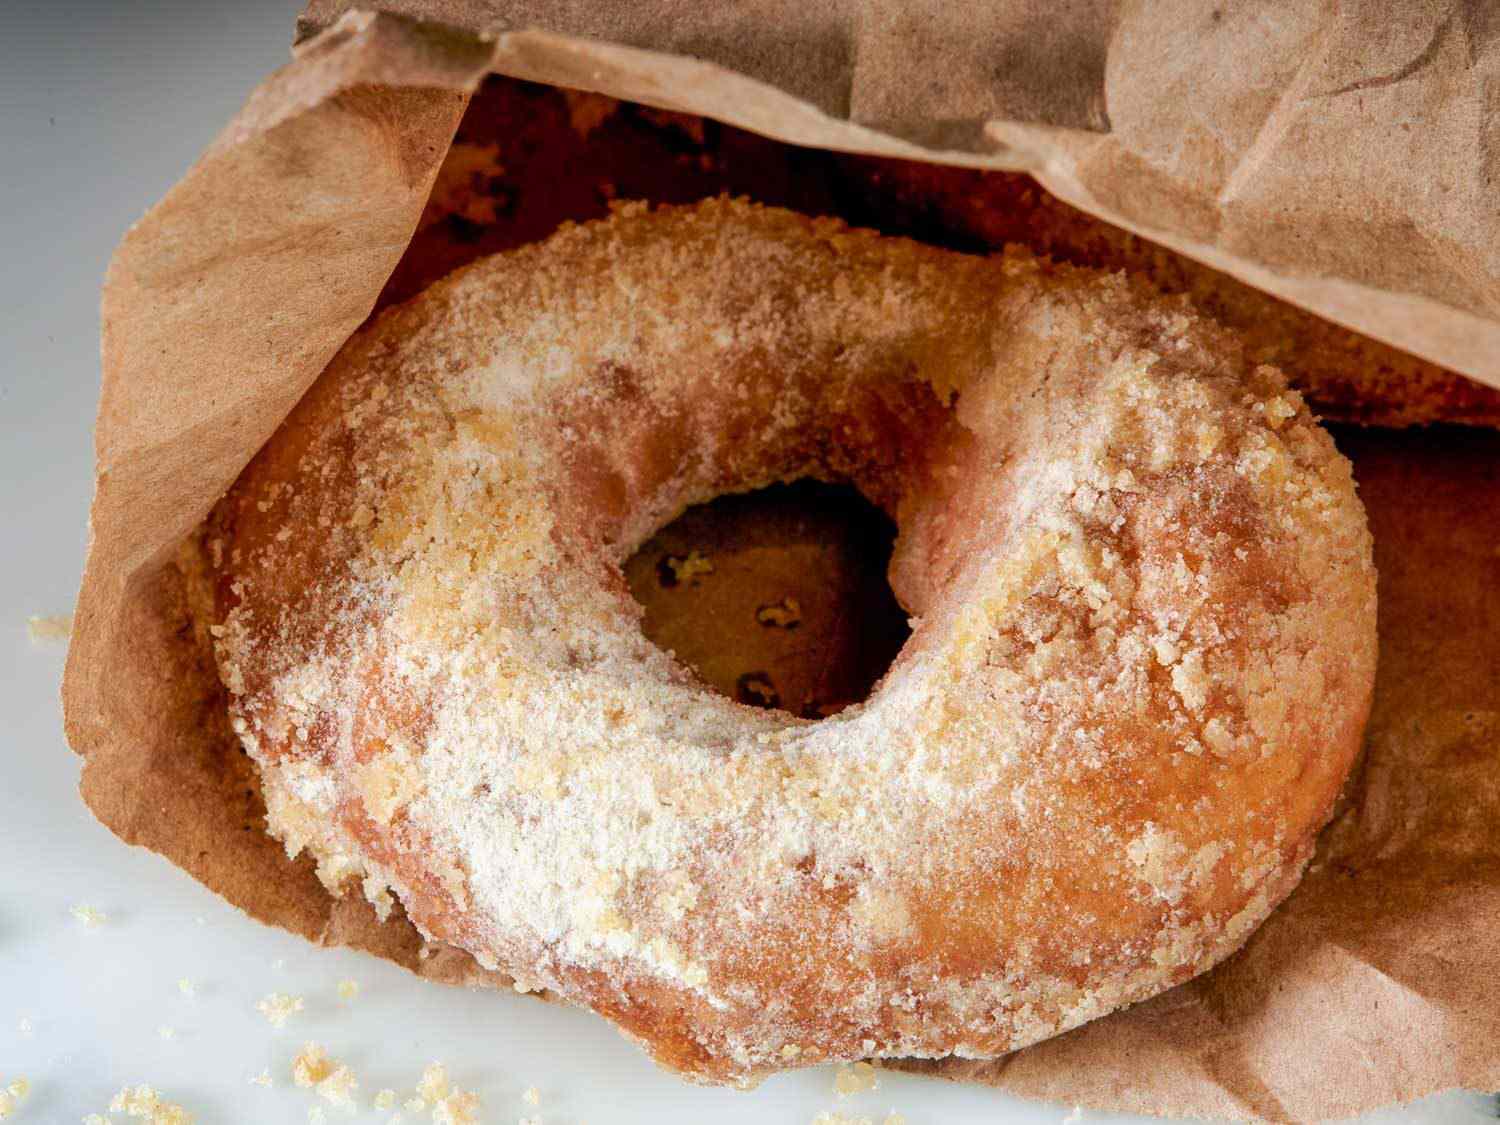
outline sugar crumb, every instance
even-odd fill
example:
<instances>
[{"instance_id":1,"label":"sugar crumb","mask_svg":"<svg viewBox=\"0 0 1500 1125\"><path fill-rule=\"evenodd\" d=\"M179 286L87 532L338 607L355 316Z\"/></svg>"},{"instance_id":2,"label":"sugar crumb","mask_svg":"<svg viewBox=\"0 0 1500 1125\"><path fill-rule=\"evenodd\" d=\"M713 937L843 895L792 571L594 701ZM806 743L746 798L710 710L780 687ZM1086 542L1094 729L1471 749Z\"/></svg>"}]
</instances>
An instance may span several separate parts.
<instances>
[{"instance_id":1,"label":"sugar crumb","mask_svg":"<svg viewBox=\"0 0 1500 1125\"><path fill-rule=\"evenodd\" d=\"M533 1106L539 1105L540 1097L539 1091L537 1087L533 1085L527 1087L522 1094L522 1100L527 1104Z\"/></svg>"},{"instance_id":2,"label":"sugar crumb","mask_svg":"<svg viewBox=\"0 0 1500 1125\"><path fill-rule=\"evenodd\" d=\"M275 1028L283 1028L291 1016L304 1010L304 999L300 996L290 996L280 993L271 993L259 1001L256 1007Z\"/></svg>"},{"instance_id":3,"label":"sugar crumb","mask_svg":"<svg viewBox=\"0 0 1500 1125\"><path fill-rule=\"evenodd\" d=\"M68 641L73 627L73 615L35 615L27 618L27 630L29 641L36 647Z\"/></svg>"},{"instance_id":4,"label":"sugar crumb","mask_svg":"<svg viewBox=\"0 0 1500 1125\"><path fill-rule=\"evenodd\" d=\"M663 559L663 565L672 573L673 585L691 581L702 576L714 573L715 568L711 559L694 549L686 557L669 555Z\"/></svg>"},{"instance_id":5,"label":"sugar crumb","mask_svg":"<svg viewBox=\"0 0 1500 1125\"><path fill-rule=\"evenodd\" d=\"M414 1096L403 1103L404 1108L412 1112L421 1112L430 1107L434 1125L474 1125L478 1120L480 1101L478 1094L452 1087L446 1067L442 1062L433 1062L424 1069ZM389 1091L392 1102L395 1096L394 1091Z\"/></svg>"},{"instance_id":6,"label":"sugar crumb","mask_svg":"<svg viewBox=\"0 0 1500 1125\"><path fill-rule=\"evenodd\" d=\"M143 1119L151 1125L191 1125L193 1118L182 1106L165 1101L158 1092L148 1085L141 1084L133 1087L125 1086L113 1098L109 1107L110 1114L123 1113L131 1117Z\"/></svg>"},{"instance_id":7,"label":"sugar crumb","mask_svg":"<svg viewBox=\"0 0 1500 1125\"><path fill-rule=\"evenodd\" d=\"M373 1104L376 1109L387 1111L395 1108L398 1095L394 1089L384 1088L377 1092L373 1099Z\"/></svg>"},{"instance_id":8,"label":"sugar crumb","mask_svg":"<svg viewBox=\"0 0 1500 1125\"><path fill-rule=\"evenodd\" d=\"M30 1083L25 1077L16 1077L0 1093L0 1118L6 1118L16 1111L21 1101L25 1099L30 1090Z\"/></svg>"},{"instance_id":9,"label":"sugar crumb","mask_svg":"<svg viewBox=\"0 0 1500 1125\"><path fill-rule=\"evenodd\" d=\"M1064 1125L1070 1125L1081 1120L1083 1116L1082 1106L1075 1104L1069 1114L1062 1119Z\"/></svg>"},{"instance_id":10,"label":"sugar crumb","mask_svg":"<svg viewBox=\"0 0 1500 1125\"><path fill-rule=\"evenodd\" d=\"M434 1125L477 1125L480 1100L476 1093L456 1090L440 1101L433 1107L432 1118Z\"/></svg>"},{"instance_id":11,"label":"sugar crumb","mask_svg":"<svg viewBox=\"0 0 1500 1125\"><path fill-rule=\"evenodd\" d=\"M291 1066L293 1080L297 1086L305 1088L315 1087L321 1082L333 1074L338 1065L335 1060L330 1059L324 1047L315 1042L306 1042L301 1052L293 1058Z\"/></svg>"},{"instance_id":12,"label":"sugar crumb","mask_svg":"<svg viewBox=\"0 0 1500 1125\"><path fill-rule=\"evenodd\" d=\"M191 998L196 996L197 987L195 982L188 978L180 978L177 983L178 991L185 996Z\"/></svg>"},{"instance_id":13,"label":"sugar crumb","mask_svg":"<svg viewBox=\"0 0 1500 1125\"><path fill-rule=\"evenodd\" d=\"M878 1075L873 1065L865 1061L861 1061L849 1066L841 1066L836 1073L834 1080L834 1091L840 1097L846 1097L878 1088Z\"/></svg>"},{"instance_id":14,"label":"sugar crumb","mask_svg":"<svg viewBox=\"0 0 1500 1125\"><path fill-rule=\"evenodd\" d=\"M32 1020L28 1017L22 1015L17 1022L17 1030L19 1034L25 1037L29 1037L33 1035L34 1031L34 1025Z\"/></svg>"},{"instance_id":15,"label":"sugar crumb","mask_svg":"<svg viewBox=\"0 0 1500 1125\"><path fill-rule=\"evenodd\" d=\"M72 907L70 911L73 917L86 928L96 928L108 920L108 915L89 904L80 904Z\"/></svg>"},{"instance_id":16,"label":"sugar crumb","mask_svg":"<svg viewBox=\"0 0 1500 1125\"><path fill-rule=\"evenodd\" d=\"M440 1062L434 1062L425 1068L416 1090L417 1095L426 1103L436 1103L448 1096L450 1085L446 1066Z\"/></svg>"},{"instance_id":17,"label":"sugar crumb","mask_svg":"<svg viewBox=\"0 0 1500 1125\"><path fill-rule=\"evenodd\" d=\"M317 1083L316 1090L323 1099L337 1106L354 1106L354 1092L358 1087L357 1079L349 1067L340 1064L336 1066L330 1074Z\"/></svg>"},{"instance_id":18,"label":"sugar crumb","mask_svg":"<svg viewBox=\"0 0 1500 1125\"><path fill-rule=\"evenodd\" d=\"M802 611L799 601L793 597L786 597L779 602L760 606L755 613L756 621L764 627L790 629L801 623Z\"/></svg>"},{"instance_id":19,"label":"sugar crumb","mask_svg":"<svg viewBox=\"0 0 1500 1125\"><path fill-rule=\"evenodd\" d=\"M176 1033L175 1028L169 1025L160 1025L157 1030L159 1038L163 1040L170 1040L174 1038Z\"/></svg>"},{"instance_id":20,"label":"sugar crumb","mask_svg":"<svg viewBox=\"0 0 1500 1125\"><path fill-rule=\"evenodd\" d=\"M265 1087L271 1087L274 1083L268 1067L259 1073L253 1076L248 1080L249 1084Z\"/></svg>"}]
</instances>

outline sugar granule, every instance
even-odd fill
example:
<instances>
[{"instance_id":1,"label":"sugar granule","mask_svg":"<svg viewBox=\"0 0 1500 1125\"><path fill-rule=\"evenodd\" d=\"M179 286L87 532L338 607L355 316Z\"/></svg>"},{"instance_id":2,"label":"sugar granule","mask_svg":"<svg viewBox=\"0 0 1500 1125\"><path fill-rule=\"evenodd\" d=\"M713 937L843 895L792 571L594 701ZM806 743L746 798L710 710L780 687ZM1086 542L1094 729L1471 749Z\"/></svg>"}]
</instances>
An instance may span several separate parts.
<instances>
[{"instance_id":1,"label":"sugar granule","mask_svg":"<svg viewBox=\"0 0 1500 1125\"><path fill-rule=\"evenodd\" d=\"M275 1028L283 1028L292 1014L303 1012L304 1008L304 999L300 996L291 996L273 992L260 1000L256 1007Z\"/></svg>"},{"instance_id":2,"label":"sugar granule","mask_svg":"<svg viewBox=\"0 0 1500 1125\"><path fill-rule=\"evenodd\" d=\"M436 1103L448 1095L450 1087L446 1066L440 1062L434 1062L425 1069L417 1087L417 1093L425 1102Z\"/></svg>"},{"instance_id":3,"label":"sugar granule","mask_svg":"<svg viewBox=\"0 0 1500 1125\"><path fill-rule=\"evenodd\" d=\"M313 1042L306 1042L302 1051L292 1061L292 1077L297 1086L307 1088L314 1087L331 1075L337 1067L337 1063L328 1057L326 1051L320 1044Z\"/></svg>"},{"instance_id":4,"label":"sugar granule","mask_svg":"<svg viewBox=\"0 0 1500 1125\"><path fill-rule=\"evenodd\" d=\"M27 631L29 640L33 646L39 647L50 644L69 641L72 629L73 617L70 613L65 615L35 615L27 618Z\"/></svg>"},{"instance_id":5,"label":"sugar granule","mask_svg":"<svg viewBox=\"0 0 1500 1125\"><path fill-rule=\"evenodd\" d=\"M77 921L87 928L96 928L108 920L108 914L88 904L81 904L73 906L70 912Z\"/></svg>"},{"instance_id":6,"label":"sugar granule","mask_svg":"<svg viewBox=\"0 0 1500 1125\"><path fill-rule=\"evenodd\" d=\"M846 1097L878 1088L878 1074L870 1062L861 1061L849 1066L840 1067L835 1075L834 1090L839 1097Z\"/></svg>"},{"instance_id":7,"label":"sugar granule","mask_svg":"<svg viewBox=\"0 0 1500 1125\"><path fill-rule=\"evenodd\" d=\"M337 1065L333 1071L316 1084L317 1093L327 1101L338 1106L353 1106L353 1094L358 1086L357 1078L346 1065Z\"/></svg>"}]
</instances>

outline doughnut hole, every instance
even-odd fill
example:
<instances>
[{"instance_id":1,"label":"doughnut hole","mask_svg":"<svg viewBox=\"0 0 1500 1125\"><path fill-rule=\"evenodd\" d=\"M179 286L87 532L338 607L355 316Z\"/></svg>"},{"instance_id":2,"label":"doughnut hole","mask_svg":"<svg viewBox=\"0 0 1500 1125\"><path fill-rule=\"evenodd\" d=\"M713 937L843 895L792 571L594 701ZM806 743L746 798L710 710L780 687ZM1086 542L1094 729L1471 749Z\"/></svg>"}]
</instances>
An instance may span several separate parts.
<instances>
[{"instance_id":1,"label":"doughnut hole","mask_svg":"<svg viewBox=\"0 0 1500 1125\"><path fill-rule=\"evenodd\" d=\"M653 535L623 566L631 594L643 608L642 629L647 638L693 669L711 688L740 702L819 720L867 697L910 635L907 613L898 603L886 577L896 531L890 519L851 486L803 480L696 505Z\"/></svg>"}]
</instances>

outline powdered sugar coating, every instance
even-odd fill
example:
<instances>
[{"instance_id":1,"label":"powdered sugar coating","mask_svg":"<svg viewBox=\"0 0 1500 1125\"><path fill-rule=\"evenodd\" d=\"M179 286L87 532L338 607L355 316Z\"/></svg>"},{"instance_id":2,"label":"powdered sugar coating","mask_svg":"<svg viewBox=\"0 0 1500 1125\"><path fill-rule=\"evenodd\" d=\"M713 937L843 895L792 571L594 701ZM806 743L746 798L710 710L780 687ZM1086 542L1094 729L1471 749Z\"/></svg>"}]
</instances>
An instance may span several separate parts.
<instances>
[{"instance_id":1,"label":"powdered sugar coating","mask_svg":"<svg viewBox=\"0 0 1500 1125\"><path fill-rule=\"evenodd\" d=\"M1374 676L1376 602L1368 536L1347 465L1274 369L1249 367L1230 336L1119 278L1052 267L1022 255L970 258L730 200L653 212L639 206L461 271L354 337L217 510L209 531L220 577L218 656L237 731L261 769L274 833L313 854L332 889L358 879L377 904L396 894L424 933L613 1019L664 1063L704 1080L743 1081L785 1066L870 1056L996 1056L1186 980L1235 949L1295 883L1356 751ZM913 637L867 701L817 723L714 695L642 635L618 566L642 540L692 502L805 475L851 480L898 520L891 585L914 617Z\"/></svg>"}]
</instances>

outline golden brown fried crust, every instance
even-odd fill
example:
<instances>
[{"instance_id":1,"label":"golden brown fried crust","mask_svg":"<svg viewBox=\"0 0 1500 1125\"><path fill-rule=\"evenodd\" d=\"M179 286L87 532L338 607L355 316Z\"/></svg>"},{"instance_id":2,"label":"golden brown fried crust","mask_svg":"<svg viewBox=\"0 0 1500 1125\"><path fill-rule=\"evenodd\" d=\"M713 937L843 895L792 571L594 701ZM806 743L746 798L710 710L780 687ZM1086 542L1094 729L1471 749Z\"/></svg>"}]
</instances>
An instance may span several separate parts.
<instances>
[{"instance_id":1,"label":"golden brown fried crust","mask_svg":"<svg viewBox=\"0 0 1500 1125\"><path fill-rule=\"evenodd\" d=\"M705 1081L748 1081L775 1069L833 1058L1002 1054L1172 986L1231 953L1295 884L1357 749L1374 675L1375 609L1369 538L1346 464L1275 370L1254 364L1235 337L1121 279L1013 256L972 258L732 200L653 212L638 206L460 271L354 337L217 509L207 539L219 573L218 657L236 728L262 772L273 832L316 857L331 888L358 877L377 904L394 891L424 932L612 1019L667 1065ZM891 586L913 618L913 635L870 698L817 723L713 694L641 634L619 565L651 533L693 502L803 476L852 481L897 520Z\"/></svg>"}]
</instances>

